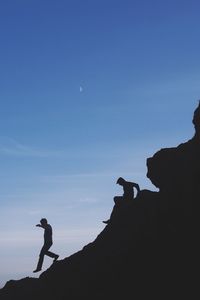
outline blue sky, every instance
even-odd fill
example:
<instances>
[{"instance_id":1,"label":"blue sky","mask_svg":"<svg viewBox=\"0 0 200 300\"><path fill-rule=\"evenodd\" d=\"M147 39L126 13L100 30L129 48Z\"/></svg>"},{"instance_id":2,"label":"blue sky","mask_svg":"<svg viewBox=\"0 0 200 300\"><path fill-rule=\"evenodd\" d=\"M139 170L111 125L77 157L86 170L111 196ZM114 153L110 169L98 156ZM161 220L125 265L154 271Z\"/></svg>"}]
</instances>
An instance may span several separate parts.
<instances>
[{"instance_id":1,"label":"blue sky","mask_svg":"<svg viewBox=\"0 0 200 300\"><path fill-rule=\"evenodd\" d=\"M53 0L2 0L0 4L0 97L1 101L0 118L0 243L1 250L0 265L0 287L8 280L33 275L41 245L43 232L35 226L42 217L47 217L54 230L54 244L52 249L63 258L79 250L87 243L93 241L96 236L104 227L102 220L109 218L113 205L113 197L122 193L121 189L115 183L119 176L139 183L141 187L156 190L146 176L146 158L153 155L159 148L175 146L193 137L192 115L200 97L200 38L199 1L159 1L75 0L71 1ZM50 266L52 260L45 258L44 269Z\"/></svg>"}]
</instances>

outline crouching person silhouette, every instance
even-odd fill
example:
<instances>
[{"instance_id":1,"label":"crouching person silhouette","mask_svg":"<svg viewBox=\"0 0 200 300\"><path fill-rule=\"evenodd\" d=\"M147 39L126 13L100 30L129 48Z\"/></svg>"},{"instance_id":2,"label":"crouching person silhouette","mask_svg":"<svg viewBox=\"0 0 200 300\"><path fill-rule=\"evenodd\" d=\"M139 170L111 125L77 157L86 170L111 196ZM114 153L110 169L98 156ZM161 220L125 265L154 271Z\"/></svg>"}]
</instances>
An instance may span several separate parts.
<instances>
[{"instance_id":1,"label":"crouching person silhouette","mask_svg":"<svg viewBox=\"0 0 200 300\"><path fill-rule=\"evenodd\" d=\"M123 187L124 194L122 195L124 196L118 196L114 197L114 200L115 204L119 201L123 200L124 201L128 202L133 200L134 198L134 187L137 191L138 194L140 192L140 188L138 184L133 182L126 181L124 178L120 177L119 177L116 183Z\"/></svg>"},{"instance_id":2,"label":"crouching person silhouette","mask_svg":"<svg viewBox=\"0 0 200 300\"><path fill-rule=\"evenodd\" d=\"M138 184L133 182L126 181L124 178L120 177L119 177L116 183L123 187L123 190L124 192L122 196L115 196L113 200L114 200L115 204L118 204L122 202L120 201L124 201L121 203L128 203L134 200L134 187L137 191L138 194L140 192L140 188ZM103 221L103 223L107 224L109 223L111 218L115 215L116 209L114 209L109 220Z\"/></svg>"},{"instance_id":3,"label":"crouching person silhouette","mask_svg":"<svg viewBox=\"0 0 200 300\"><path fill-rule=\"evenodd\" d=\"M44 259L44 255L46 255L52 258L54 258L54 263L58 258L60 256L52 252L48 251L52 245L53 244L52 237L52 228L50 224L48 224L47 219L44 218L40 220L40 224L37 224L36 227L40 227L44 229L44 244L40 252L39 259L36 270L32 271L35 273L38 272L42 270L42 267Z\"/></svg>"}]
</instances>

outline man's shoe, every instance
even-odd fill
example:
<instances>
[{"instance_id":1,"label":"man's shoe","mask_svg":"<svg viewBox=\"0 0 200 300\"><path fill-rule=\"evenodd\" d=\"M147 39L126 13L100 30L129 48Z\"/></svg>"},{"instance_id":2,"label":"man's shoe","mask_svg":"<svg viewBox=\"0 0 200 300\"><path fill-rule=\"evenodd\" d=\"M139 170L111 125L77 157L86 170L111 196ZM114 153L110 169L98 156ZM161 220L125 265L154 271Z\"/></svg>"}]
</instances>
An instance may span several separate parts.
<instances>
[{"instance_id":1,"label":"man's shoe","mask_svg":"<svg viewBox=\"0 0 200 300\"><path fill-rule=\"evenodd\" d=\"M43 269L37 269L32 272L35 273L41 271Z\"/></svg>"},{"instance_id":2,"label":"man's shoe","mask_svg":"<svg viewBox=\"0 0 200 300\"><path fill-rule=\"evenodd\" d=\"M57 256L55 257L53 262L56 262L59 257L59 255L55 255Z\"/></svg>"},{"instance_id":3,"label":"man's shoe","mask_svg":"<svg viewBox=\"0 0 200 300\"><path fill-rule=\"evenodd\" d=\"M109 220L105 221L101 221L106 224L107 224L111 221Z\"/></svg>"}]
</instances>

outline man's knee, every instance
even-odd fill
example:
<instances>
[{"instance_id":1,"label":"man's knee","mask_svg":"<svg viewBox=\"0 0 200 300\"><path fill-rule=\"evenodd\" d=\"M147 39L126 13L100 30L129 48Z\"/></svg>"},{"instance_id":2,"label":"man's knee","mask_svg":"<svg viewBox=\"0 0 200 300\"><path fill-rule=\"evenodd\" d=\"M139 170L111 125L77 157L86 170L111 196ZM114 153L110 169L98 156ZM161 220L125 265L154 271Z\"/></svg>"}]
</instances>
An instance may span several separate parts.
<instances>
[{"instance_id":1,"label":"man's knee","mask_svg":"<svg viewBox=\"0 0 200 300\"><path fill-rule=\"evenodd\" d=\"M115 196L113 200L114 200L115 204L118 204L122 201L123 197L117 196Z\"/></svg>"}]
</instances>

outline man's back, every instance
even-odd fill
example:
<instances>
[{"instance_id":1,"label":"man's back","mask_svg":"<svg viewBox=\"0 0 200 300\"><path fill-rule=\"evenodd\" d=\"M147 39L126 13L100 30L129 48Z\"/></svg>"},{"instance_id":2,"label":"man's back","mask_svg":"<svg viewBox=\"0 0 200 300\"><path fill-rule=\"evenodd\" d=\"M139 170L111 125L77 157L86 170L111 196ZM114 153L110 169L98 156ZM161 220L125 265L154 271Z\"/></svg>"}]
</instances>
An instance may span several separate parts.
<instances>
[{"instance_id":1,"label":"man's back","mask_svg":"<svg viewBox=\"0 0 200 300\"><path fill-rule=\"evenodd\" d=\"M125 181L123 184L123 188L124 192L123 197L127 200L133 200L134 198L134 188L135 184L131 182Z\"/></svg>"},{"instance_id":2,"label":"man's back","mask_svg":"<svg viewBox=\"0 0 200 300\"><path fill-rule=\"evenodd\" d=\"M44 229L44 243L49 243L47 244L53 243L52 238L52 228L50 224L47 224Z\"/></svg>"}]
</instances>

